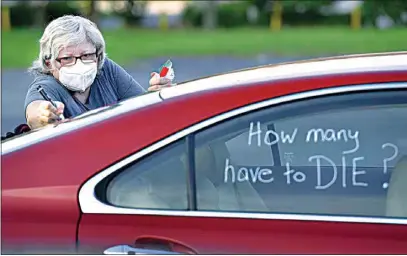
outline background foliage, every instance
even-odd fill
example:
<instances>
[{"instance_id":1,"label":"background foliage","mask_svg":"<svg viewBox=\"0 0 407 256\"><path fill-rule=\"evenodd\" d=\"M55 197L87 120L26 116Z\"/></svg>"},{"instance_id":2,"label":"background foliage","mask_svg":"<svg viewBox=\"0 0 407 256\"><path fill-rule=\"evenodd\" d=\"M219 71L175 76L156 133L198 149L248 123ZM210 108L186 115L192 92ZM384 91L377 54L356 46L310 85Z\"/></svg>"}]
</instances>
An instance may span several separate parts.
<instances>
[{"instance_id":1,"label":"background foliage","mask_svg":"<svg viewBox=\"0 0 407 256\"><path fill-rule=\"evenodd\" d=\"M284 26L343 25L348 25L350 21L350 14L324 14L323 9L329 7L335 0L282 0L281 3L283 7L283 13L282 17ZM217 22L219 27L226 28L248 26L258 26L262 27L269 26L270 16L273 9L273 1L265 0L244 0L218 5L216 12ZM78 3L82 1L50 1L42 8L30 5L25 1L19 1L18 4L10 8L10 13L11 23L13 27L21 27L44 26L52 20L65 14L76 14L87 15L87 11L83 9L83 4ZM406 26L406 22L402 18L403 12L407 17L407 1L403 0L365 0L362 6L362 23L367 26L375 26L377 18L382 15L390 17L396 26ZM122 18L127 26L138 26L145 14L145 8L147 1L141 1L127 0L125 8L114 11L111 15L117 16ZM206 11L198 1L190 1L190 3L183 13L183 17L184 25L191 27L201 27L203 24L203 17ZM258 9L258 17L256 22L249 22L247 15L248 9L254 6ZM92 1L86 1L88 5Z\"/></svg>"},{"instance_id":2,"label":"background foliage","mask_svg":"<svg viewBox=\"0 0 407 256\"><path fill-rule=\"evenodd\" d=\"M287 26L326 25L349 25L350 17L350 13L338 14L326 14L322 11L333 4L334 0L285 0L280 1L283 7L283 24ZM248 0L244 1L236 1L235 3L223 4L217 8L218 24L221 27L233 27L248 26L252 25L257 26L269 26L270 16L273 9L273 5L271 1L265 0ZM362 6L362 24L369 26L375 26L376 20L380 15L388 15L395 23L395 25L406 26L407 23L401 19L404 12L407 16L407 1L403 0L365 0ZM202 26L202 18L205 10L198 5L190 4L186 9L183 16L185 24L190 26L197 27ZM247 9L251 6L256 6L258 11L258 19L256 23L252 24L247 20Z\"/></svg>"}]
</instances>

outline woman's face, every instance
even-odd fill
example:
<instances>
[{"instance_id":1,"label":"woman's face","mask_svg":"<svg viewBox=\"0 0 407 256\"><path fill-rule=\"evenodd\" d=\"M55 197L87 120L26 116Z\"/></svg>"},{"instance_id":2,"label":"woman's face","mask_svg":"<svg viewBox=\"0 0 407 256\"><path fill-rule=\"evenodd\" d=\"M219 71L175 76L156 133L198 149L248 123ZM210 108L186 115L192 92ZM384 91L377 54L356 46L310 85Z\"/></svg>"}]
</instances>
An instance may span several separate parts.
<instances>
[{"instance_id":1,"label":"woman's face","mask_svg":"<svg viewBox=\"0 0 407 256\"><path fill-rule=\"evenodd\" d=\"M67 67L75 65L78 61L82 61L79 59L74 58L77 57L82 57L83 62L84 61L92 61L97 62L96 49L91 43L83 43L78 45L65 47L66 48L61 49L58 56L55 61L56 69L52 70L52 75L57 79L59 79L59 69L64 66Z\"/></svg>"}]
</instances>

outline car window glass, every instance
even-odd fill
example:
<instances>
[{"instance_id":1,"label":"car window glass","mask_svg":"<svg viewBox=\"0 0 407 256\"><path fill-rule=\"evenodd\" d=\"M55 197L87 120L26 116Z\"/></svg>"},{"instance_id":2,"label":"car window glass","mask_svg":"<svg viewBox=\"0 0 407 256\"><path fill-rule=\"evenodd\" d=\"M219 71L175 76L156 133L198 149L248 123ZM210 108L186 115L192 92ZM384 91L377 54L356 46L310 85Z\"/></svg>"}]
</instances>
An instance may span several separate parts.
<instances>
[{"instance_id":1,"label":"car window glass","mask_svg":"<svg viewBox=\"0 0 407 256\"><path fill-rule=\"evenodd\" d=\"M253 147L251 151L244 150L240 145L248 142L249 132L245 129L239 134L225 141L225 144L229 152L231 160L232 161L237 164L242 165L252 166L260 164L263 165L273 165L272 150L270 146L263 144L257 147ZM261 129L267 129L266 125L261 125ZM246 157L242 157L243 154Z\"/></svg>"},{"instance_id":2,"label":"car window glass","mask_svg":"<svg viewBox=\"0 0 407 256\"><path fill-rule=\"evenodd\" d=\"M404 125L406 124L405 120L401 118L406 112L405 105L395 105L387 107L367 107L346 111L339 110L322 112L317 114L279 120L275 125L277 133L287 133L291 134L296 131L296 138L295 143L278 143L279 151L284 153L281 156L281 162L290 161L291 165L306 166L315 166L314 162L309 160L308 155L317 155L322 153L337 164L341 163L342 155L356 156L360 156L364 158L364 166L369 167L379 167L383 166L383 158L386 158L393 151L387 143L395 141L399 148L407 144ZM387 164L391 167L396 163L397 158ZM308 154L301 154L302 150L308 151ZM345 153L338 155L338 151ZM323 146L323 152L320 151Z\"/></svg>"},{"instance_id":3,"label":"car window glass","mask_svg":"<svg viewBox=\"0 0 407 256\"><path fill-rule=\"evenodd\" d=\"M106 194L106 198L109 203L116 206L131 208L138 208L183 210L187 209L186 162L186 156L184 139L161 149L145 157L126 167L116 176L112 178L107 187Z\"/></svg>"},{"instance_id":4,"label":"car window glass","mask_svg":"<svg viewBox=\"0 0 407 256\"><path fill-rule=\"evenodd\" d=\"M287 104L283 106L266 108L233 118L195 133L197 190L200 195L197 202L199 210L290 213L371 216L389 216L389 197L388 192L391 185L391 175L407 153L407 95L393 92L380 92L326 97ZM273 154L263 158L258 163L247 160L253 151L263 147L270 147ZM242 136L231 145L230 140L236 138L236 133ZM232 152L240 152L235 157Z\"/></svg>"}]
</instances>

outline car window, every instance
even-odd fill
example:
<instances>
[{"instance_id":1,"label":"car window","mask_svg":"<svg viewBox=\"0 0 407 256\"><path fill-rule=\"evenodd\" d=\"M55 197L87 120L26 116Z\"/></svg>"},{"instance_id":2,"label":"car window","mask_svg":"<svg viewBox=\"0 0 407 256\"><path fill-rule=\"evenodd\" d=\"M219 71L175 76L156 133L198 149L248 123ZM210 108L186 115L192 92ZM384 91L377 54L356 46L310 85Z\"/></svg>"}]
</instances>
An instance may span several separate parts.
<instances>
[{"instance_id":1,"label":"car window","mask_svg":"<svg viewBox=\"0 0 407 256\"><path fill-rule=\"evenodd\" d=\"M233 118L198 132L195 136L195 165L197 181L198 199L197 204L198 210L317 214L369 216L386 216L389 200L388 190L391 185L391 175L407 152L407 96L405 92L373 92L371 93L341 95L310 99L278 106L273 106ZM267 153L259 153L263 148Z\"/></svg>"},{"instance_id":2,"label":"car window","mask_svg":"<svg viewBox=\"0 0 407 256\"><path fill-rule=\"evenodd\" d=\"M359 156L363 157L363 167L383 167L383 159L395 151L394 143L400 147L407 143L407 139L405 127L406 121L402 118L406 113L405 105L392 105L390 106L376 106L357 108L346 110L323 111L315 114L280 120L275 123L276 130L278 134L287 133L293 135L294 131L296 138L295 143L278 143L279 151L289 158L287 160L281 155L281 162L289 161L292 166L314 166L316 161L309 161L309 155L318 155L322 154L329 159L335 162L336 165L344 165L341 161L343 156ZM397 156L393 161L389 161L388 166L391 167L397 162ZM328 161L322 161L321 164L330 165ZM302 154L301 151L307 151L309 154ZM342 151L342 155L337 153Z\"/></svg>"},{"instance_id":3,"label":"car window","mask_svg":"<svg viewBox=\"0 0 407 256\"><path fill-rule=\"evenodd\" d=\"M265 144L261 144L260 146L254 147L249 151L248 151L241 147L242 143L247 143L249 136L249 132L246 128L237 135L224 142L229 152L231 161L237 164L241 165L252 166L260 164L261 165L274 165L273 159L273 155L271 147ZM259 126L264 130L268 128L264 123ZM244 157L241 156L244 155Z\"/></svg>"},{"instance_id":4,"label":"car window","mask_svg":"<svg viewBox=\"0 0 407 256\"><path fill-rule=\"evenodd\" d=\"M127 166L117 175L111 179L107 186L106 193L106 201L115 206L130 208L151 209L162 209L183 210L187 209L188 203L187 204L186 167L186 162L185 141L181 140L163 148Z\"/></svg>"}]
</instances>

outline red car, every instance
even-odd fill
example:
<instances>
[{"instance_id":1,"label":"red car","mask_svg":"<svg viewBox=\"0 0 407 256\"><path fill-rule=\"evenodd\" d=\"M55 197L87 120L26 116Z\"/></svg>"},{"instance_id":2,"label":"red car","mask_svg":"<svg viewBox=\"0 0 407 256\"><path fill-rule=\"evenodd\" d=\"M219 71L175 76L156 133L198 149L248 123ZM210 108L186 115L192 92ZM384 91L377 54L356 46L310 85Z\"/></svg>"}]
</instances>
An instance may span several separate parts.
<instances>
[{"instance_id":1,"label":"red car","mask_svg":"<svg viewBox=\"0 0 407 256\"><path fill-rule=\"evenodd\" d=\"M8 139L2 145L2 252L28 253L41 252L128 254L150 253L159 254L212 254L407 254L407 112L407 52L356 55L281 64L233 72L187 82L158 92L150 93L90 112L62 123Z\"/></svg>"}]
</instances>

